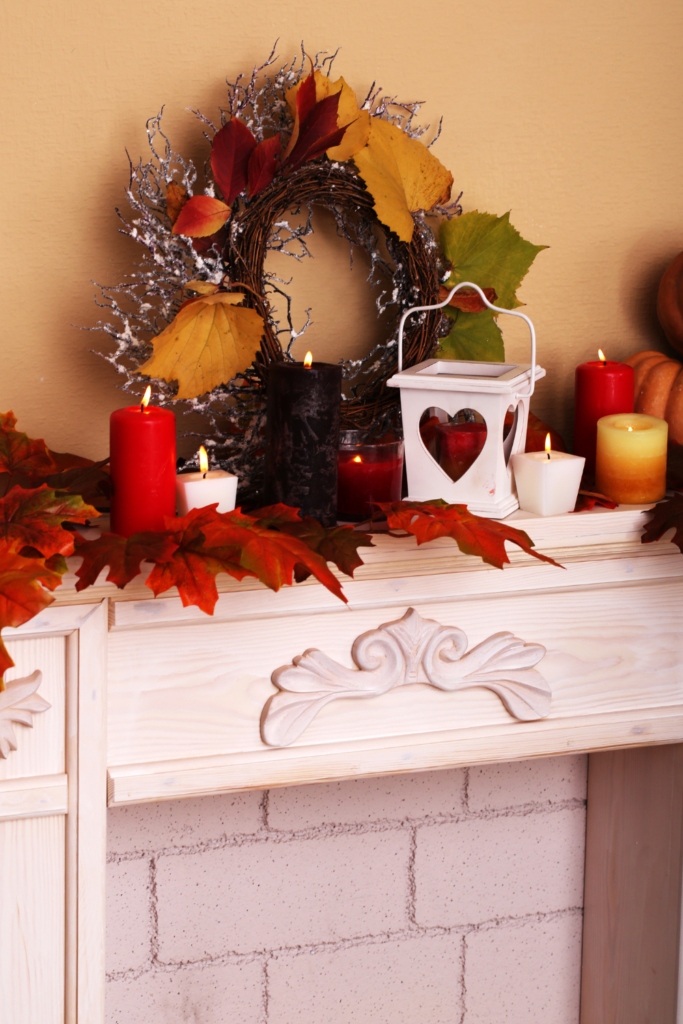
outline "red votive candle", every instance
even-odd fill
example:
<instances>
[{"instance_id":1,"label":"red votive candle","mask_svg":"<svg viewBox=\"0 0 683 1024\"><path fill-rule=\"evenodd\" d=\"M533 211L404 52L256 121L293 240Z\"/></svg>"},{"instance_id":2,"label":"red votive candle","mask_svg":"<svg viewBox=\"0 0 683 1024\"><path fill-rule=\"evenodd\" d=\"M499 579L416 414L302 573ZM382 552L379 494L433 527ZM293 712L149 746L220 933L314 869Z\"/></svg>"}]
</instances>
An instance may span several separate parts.
<instances>
[{"instance_id":1,"label":"red votive candle","mask_svg":"<svg viewBox=\"0 0 683 1024\"><path fill-rule=\"evenodd\" d=\"M401 500L404 453L402 440L374 443L361 443L359 431L347 431L343 433L338 458L338 517L343 520L364 520L377 510L375 503Z\"/></svg>"},{"instance_id":2,"label":"red votive candle","mask_svg":"<svg viewBox=\"0 0 683 1024\"><path fill-rule=\"evenodd\" d=\"M110 466L114 491L111 503L111 531L126 537L141 531L157 531L165 529L164 518L175 516L176 450L176 429L174 413L168 409L135 405L115 410L110 416Z\"/></svg>"},{"instance_id":3,"label":"red votive candle","mask_svg":"<svg viewBox=\"0 0 683 1024\"><path fill-rule=\"evenodd\" d=\"M436 425L436 458L438 463L453 481L460 479L474 463L483 449L487 435L487 429L485 423L475 422L463 422L461 423L440 423Z\"/></svg>"},{"instance_id":4,"label":"red votive candle","mask_svg":"<svg viewBox=\"0 0 683 1024\"><path fill-rule=\"evenodd\" d=\"M634 372L632 367L616 361L600 359L581 364L576 368L575 379L574 436L574 454L586 458L585 471L592 476L595 472L597 421L604 416L621 413L632 413L634 408Z\"/></svg>"}]
</instances>

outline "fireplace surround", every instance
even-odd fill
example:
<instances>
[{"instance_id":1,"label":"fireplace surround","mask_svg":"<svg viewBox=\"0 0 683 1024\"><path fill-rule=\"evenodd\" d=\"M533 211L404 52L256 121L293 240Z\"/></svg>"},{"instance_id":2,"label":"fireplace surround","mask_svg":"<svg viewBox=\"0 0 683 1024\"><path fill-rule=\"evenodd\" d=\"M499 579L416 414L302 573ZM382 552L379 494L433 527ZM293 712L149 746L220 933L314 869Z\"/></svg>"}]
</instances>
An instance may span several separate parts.
<instances>
[{"instance_id":1,"label":"fireplace surround","mask_svg":"<svg viewBox=\"0 0 683 1024\"><path fill-rule=\"evenodd\" d=\"M674 1024L677 1010L683 803L683 646L680 633L683 559L672 543L640 544L644 510L627 508L541 519L518 513L512 519L565 568L559 569L511 551L511 566L500 572L457 553L450 540L417 547L413 541L381 536L354 581L345 583L347 609L314 582L273 594L257 583L225 582L212 620L172 595L154 601L142 578L122 593L104 582L80 596L67 580L54 605L25 626L8 632L18 679L42 671L40 686L26 699L47 702L13 726L15 745L0 762L0 820L2 945L0 976L9 1019L26 1024L102 1024L104 1017L104 889L106 808L206 795L584 752L590 753L581 1024L602 1022Z\"/></svg>"}]
</instances>

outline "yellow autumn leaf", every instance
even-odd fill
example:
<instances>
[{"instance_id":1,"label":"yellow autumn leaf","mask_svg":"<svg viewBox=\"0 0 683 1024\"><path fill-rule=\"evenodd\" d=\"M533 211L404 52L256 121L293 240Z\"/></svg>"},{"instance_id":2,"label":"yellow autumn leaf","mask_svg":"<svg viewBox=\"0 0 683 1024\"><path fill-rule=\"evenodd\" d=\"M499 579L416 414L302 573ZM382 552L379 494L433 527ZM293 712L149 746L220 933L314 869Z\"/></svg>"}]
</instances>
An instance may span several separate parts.
<instances>
[{"instance_id":1,"label":"yellow autumn leaf","mask_svg":"<svg viewBox=\"0 0 683 1024\"><path fill-rule=\"evenodd\" d=\"M371 122L368 144L354 156L354 161L372 197L379 220L405 242L412 241L414 222L410 212L430 209L449 200L453 181L452 173L418 140L414 139L387 121L374 117Z\"/></svg>"},{"instance_id":2,"label":"yellow autumn leaf","mask_svg":"<svg viewBox=\"0 0 683 1024\"><path fill-rule=\"evenodd\" d=\"M209 295L217 293L219 289L219 285L197 279L193 279L187 283L184 287L185 290L191 290L196 292L201 295Z\"/></svg>"},{"instance_id":3,"label":"yellow autumn leaf","mask_svg":"<svg viewBox=\"0 0 683 1024\"><path fill-rule=\"evenodd\" d=\"M370 132L371 117L368 111L359 111L355 93L342 77L334 82L317 69L314 73L316 89L316 102L341 92L338 109L337 120L337 127L349 125L340 144L327 150L326 155L332 160L343 162L351 158L367 144ZM301 83L286 91L286 100L295 119L295 125L292 138L297 139L299 126L297 115L296 96Z\"/></svg>"},{"instance_id":4,"label":"yellow autumn leaf","mask_svg":"<svg viewBox=\"0 0 683 1024\"><path fill-rule=\"evenodd\" d=\"M259 347L264 328L263 318L254 310L235 306L244 300L244 294L224 292L196 299L180 310L171 324L152 341L154 353L139 369L142 374L170 382L178 380L178 399L195 398L232 379L251 364Z\"/></svg>"}]
</instances>

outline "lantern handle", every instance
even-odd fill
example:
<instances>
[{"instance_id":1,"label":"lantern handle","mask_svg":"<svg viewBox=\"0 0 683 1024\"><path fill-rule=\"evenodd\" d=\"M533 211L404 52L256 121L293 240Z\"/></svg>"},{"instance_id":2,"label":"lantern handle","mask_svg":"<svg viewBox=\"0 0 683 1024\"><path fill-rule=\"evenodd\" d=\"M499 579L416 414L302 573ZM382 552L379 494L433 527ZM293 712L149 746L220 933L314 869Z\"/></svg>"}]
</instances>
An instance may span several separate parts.
<instances>
[{"instance_id":1,"label":"lantern handle","mask_svg":"<svg viewBox=\"0 0 683 1024\"><path fill-rule=\"evenodd\" d=\"M474 289L488 308L500 314L506 314L518 317L524 320L529 327L531 338L531 365L530 386L528 392L515 394L514 398L527 398L534 394L536 361L536 339L535 330L532 322L525 314L512 310L505 309L496 306L490 302L480 287L470 282L462 282L453 287L444 301L433 305L409 308L403 313L400 321L398 339L398 371L402 372L403 356L403 336L405 320L414 313L433 310L442 308L448 304L455 293L464 287Z\"/></svg>"}]
</instances>

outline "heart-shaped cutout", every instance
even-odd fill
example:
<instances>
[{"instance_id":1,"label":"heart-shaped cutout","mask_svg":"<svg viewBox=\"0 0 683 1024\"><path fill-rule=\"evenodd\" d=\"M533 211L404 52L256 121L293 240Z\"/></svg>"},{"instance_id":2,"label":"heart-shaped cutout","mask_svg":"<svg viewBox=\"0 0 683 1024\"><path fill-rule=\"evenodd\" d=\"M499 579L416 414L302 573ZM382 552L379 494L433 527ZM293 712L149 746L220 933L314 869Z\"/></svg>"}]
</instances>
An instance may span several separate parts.
<instances>
[{"instance_id":1,"label":"heart-shaped cutout","mask_svg":"<svg viewBox=\"0 0 683 1024\"><path fill-rule=\"evenodd\" d=\"M423 413L420 422L420 433L426 450L453 482L462 478L479 457L484 447L487 435L487 427L482 415L471 409L462 409L452 418L442 409L431 407Z\"/></svg>"}]
</instances>

